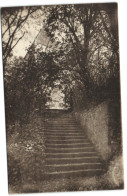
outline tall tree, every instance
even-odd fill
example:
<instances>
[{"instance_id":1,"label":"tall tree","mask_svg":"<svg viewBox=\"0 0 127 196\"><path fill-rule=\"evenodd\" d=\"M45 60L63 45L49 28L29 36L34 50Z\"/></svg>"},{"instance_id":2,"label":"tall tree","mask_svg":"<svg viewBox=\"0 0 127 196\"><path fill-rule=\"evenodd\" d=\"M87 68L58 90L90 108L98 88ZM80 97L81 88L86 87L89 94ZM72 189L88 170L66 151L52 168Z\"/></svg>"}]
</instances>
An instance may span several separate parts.
<instances>
[{"instance_id":1,"label":"tall tree","mask_svg":"<svg viewBox=\"0 0 127 196\"><path fill-rule=\"evenodd\" d=\"M58 49L62 51L64 55L63 59L66 59L66 65L70 63L71 65L71 69L76 71L79 75L81 79L85 86L87 86L89 82L90 77L89 73L90 65L89 61L92 60L93 62L95 56L99 49L104 52L104 47L108 51L111 46L109 36L107 30L104 25L109 26L109 22L108 17L104 11L99 9L95 4L87 4L85 5L71 5L53 6L47 8L46 13L47 17L45 21L45 28L48 34L56 44ZM103 56L105 55L110 56L106 52Z\"/></svg>"},{"instance_id":2,"label":"tall tree","mask_svg":"<svg viewBox=\"0 0 127 196\"><path fill-rule=\"evenodd\" d=\"M86 73L87 57L89 50L89 41L92 35L91 34L90 30L93 23L96 17L96 10L93 9L93 5L88 5L84 6L80 5L61 5L63 6L58 6L48 7L48 15L46 21L46 29L48 33L52 38L53 36L55 41L56 39L58 43L61 43L60 49L64 50L65 54L69 53L73 53L73 58L75 55L75 66L77 66L81 76L84 81L84 83L88 83L88 78Z\"/></svg>"}]
</instances>

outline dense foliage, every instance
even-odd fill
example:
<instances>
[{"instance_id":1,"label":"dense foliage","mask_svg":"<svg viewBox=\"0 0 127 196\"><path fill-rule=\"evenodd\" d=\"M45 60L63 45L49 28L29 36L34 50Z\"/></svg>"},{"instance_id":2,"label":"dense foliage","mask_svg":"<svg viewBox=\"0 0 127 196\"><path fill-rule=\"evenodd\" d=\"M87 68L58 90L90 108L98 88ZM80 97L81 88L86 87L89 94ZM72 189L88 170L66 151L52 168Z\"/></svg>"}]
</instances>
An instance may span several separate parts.
<instances>
[{"instance_id":1,"label":"dense foliage","mask_svg":"<svg viewBox=\"0 0 127 196\"><path fill-rule=\"evenodd\" d=\"M88 99L91 97L97 97L98 100L102 96L101 101L106 98L110 98L114 95L118 94L119 90L119 61L118 40L118 36L116 32L118 32L117 25L117 21L116 4L104 4L100 5L94 4L88 4L84 6L80 5L71 5L51 6L46 9L45 28L52 41L55 42L55 48L53 47L54 50L59 51L60 55L58 61L62 69L61 79L66 85L74 88L78 86L78 87L86 95L87 93Z\"/></svg>"},{"instance_id":2,"label":"dense foliage","mask_svg":"<svg viewBox=\"0 0 127 196\"><path fill-rule=\"evenodd\" d=\"M119 98L119 59L117 13L117 4L97 4L75 5L67 5L45 6L45 8L28 7L26 12L21 8L15 8L14 13L12 8L3 11L3 15L7 14L3 21L3 27L6 29L3 32L3 49L5 81L5 93L7 121L13 122L16 120L24 121L25 118L27 122L30 113L36 111L42 112L45 107L45 103L50 99L50 93L54 87L59 87L65 95L65 102L69 103L72 99L78 102L82 105L89 100L92 100L100 102L106 99L110 99ZM23 29L23 25L27 20L27 18L34 12L36 12L41 9L43 10L43 27L47 34L50 44L45 46L39 46L33 43L28 50L27 54L24 59L22 58L11 58L10 56L16 39L10 36L11 42L6 39L6 44L4 38L5 34L11 32L18 31L19 28ZM16 45L21 40L23 35L17 38ZM8 41L13 45L9 46ZM17 14L17 19L13 18ZM14 35L16 37L15 32Z\"/></svg>"}]
</instances>

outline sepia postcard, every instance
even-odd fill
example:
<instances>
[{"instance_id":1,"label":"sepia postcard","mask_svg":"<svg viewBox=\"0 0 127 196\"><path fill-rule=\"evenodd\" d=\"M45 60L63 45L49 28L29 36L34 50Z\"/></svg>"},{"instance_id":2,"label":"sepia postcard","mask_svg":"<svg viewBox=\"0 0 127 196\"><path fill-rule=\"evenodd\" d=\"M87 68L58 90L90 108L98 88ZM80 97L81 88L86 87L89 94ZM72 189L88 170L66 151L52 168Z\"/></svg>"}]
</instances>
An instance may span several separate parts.
<instances>
[{"instance_id":1,"label":"sepia postcard","mask_svg":"<svg viewBox=\"0 0 127 196\"><path fill-rule=\"evenodd\" d=\"M123 164L123 153L121 122L120 70L119 59L118 11L118 3L91 3L89 4L75 4L32 6L12 7L2 7L1 12L2 40L2 50L4 77L5 108L6 124L7 159L8 169L8 190L10 194L19 193L63 192L72 191L84 191L124 189Z\"/></svg>"}]
</instances>

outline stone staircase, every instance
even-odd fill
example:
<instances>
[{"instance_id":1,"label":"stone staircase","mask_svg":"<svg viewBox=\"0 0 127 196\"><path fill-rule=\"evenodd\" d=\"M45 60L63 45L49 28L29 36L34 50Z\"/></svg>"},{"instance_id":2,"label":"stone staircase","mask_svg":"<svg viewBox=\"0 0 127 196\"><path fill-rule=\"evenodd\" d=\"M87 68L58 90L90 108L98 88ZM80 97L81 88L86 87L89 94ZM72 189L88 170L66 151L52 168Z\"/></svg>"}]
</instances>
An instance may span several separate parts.
<instances>
[{"instance_id":1,"label":"stone staircase","mask_svg":"<svg viewBox=\"0 0 127 196\"><path fill-rule=\"evenodd\" d=\"M45 140L46 148L46 175L52 177L68 177L87 176L91 176L100 175L104 171L102 162L101 161L94 147L90 142L87 137L85 133L77 123L71 116L72 115L67 114L61 115L61 114L55 118L51 117L46 120L45 127L45 136L46 142Z\"/></svg>"}]
</instances>

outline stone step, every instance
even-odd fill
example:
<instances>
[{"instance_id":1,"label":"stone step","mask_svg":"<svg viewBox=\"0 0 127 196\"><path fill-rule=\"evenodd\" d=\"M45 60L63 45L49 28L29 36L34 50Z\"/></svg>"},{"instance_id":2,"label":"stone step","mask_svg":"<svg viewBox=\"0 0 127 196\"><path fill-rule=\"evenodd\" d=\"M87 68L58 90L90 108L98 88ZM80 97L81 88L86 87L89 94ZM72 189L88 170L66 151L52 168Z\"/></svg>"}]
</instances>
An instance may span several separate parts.
<instances>
[{"instance_id":1,"label":"stone step","mask_svg":"<svg viewBox=\"0 0 127 196\"><path fill-rule=\"evenodd\" d=\"M51 165L46 165L46 170L47 168L48 172L54 172L65 171L63 172L71 171L80 170L95 169L102 169L102 164L100 163L74 163L70 164L58 164L54 165L50 164Z\"/></svg>"},{"instance_id":2,"label":"stone step","mask_svg":"<svg viewBox=\"0 0 127 196\"><path fill-rule=\"evenodd\" d=\"M81 131L83 130L79 127L74 127L70 126L72 127L65 126L67 127L63 126L65 127L60 127L52 126L50 127L48 126L43 129L48 130L48 129L51 130L62 131L66 130L64 131L68 130L67 131L71 130L70 131L72 130L77 131Z\"/></svg>"},{"instance_id":3,"label":"stone step","mask_svg":"<svg viewBox=\"0 0 127 196\"><path fill-rule=\"evenodd\" d=\"M45 161L46 167L45 165L46 170L45 174L49 179L49 177L53 179L58 177L58 178L69 177L73 177L84 176L82 177L91 176L96 176L102 174L104 171L102 163L99 156L98 156L97 152L95 152L94 146L90 143L85 133L82 129L80 125L73 119L73 117L66 114L62 114L62 116L58 115L59 111L57 111L57 117L55 118L50 116L44 123L45 144L46 146L45 152L46 154ZM55 111L52 111L52 115L53 113Z\"/></svg>"},{"instance_id":4,"label":"stone step","mask_svg":"<svg viewBox=\"0 0 127 196\"><path fill-rule=\"evenodd\" d=\"M50 122L54 123L55 121L55 123L60 122L66 122L64 123L68 122L72 122L76 123L77 122L73 119L68 118L64 119L66 118L58 119L59 118L52 120L54 119L47 119L43 122Z\"/></svg>"},{"instance_id":5,"label":"stone step","mask_svg":"<svg viewBox=\"0 0 127 196\"><path fill-rule=\"evenodd\" d=\"M71 132L67 133L69 132L56 132L48 131L44 133L46 137L47 136L53 136L62 137L60 136L67 137L76 136L80 136L84 137L86 135L84 133L80 132L79 133L75 132L69 133Z\"/></svg>"},{"instance_id":6,"label":"stone step","mask_svg":"<svg viewBox=\"0 0 127 196\"><path fill-rule=\"evenodd\" d=\"M72 135L71 137L70 135L64 136L59 136L61 135L57 136L58 135L54 136L56 135L51 136L53 135L47 135L47 139L48 139L52 140L50 139L55 140L67 140L71 139L72 140L77 139L81 139L85 138L84 134L83 136Z\"/></svg>"},{"instance_id":7,"label":"stone step","mask_svg":"<svg viewBox=\"0 0 127 196\"><path fill-rule=\"evenodd\" d=\"M81 126L75 123L48 123L50 122L44 124L46 125L53 126L51 125L58 126L72 126L70 125L75 126Z\"/></svg>"},{"instance_id":8,"label":"stone step","mask_svg":"<svg viewBox=\"0 0 127 196\"><path fill-rule=\"evenodd\" d=\"M66 120L57 120L53 121L49 120L45 121L45 123L51 123L54 124L52 123L58 124L60 123L65 124L63 123L68 124L69 123L78 124L76 121L72 120L68 120L70 119Z\"/></svg>"},{"instance_id":9,"label":"stone step","mask_svg":"<svg viewBox=\"0 0 127 196\"><path fill-rule=\"evenodd\" d=\"M58 153L53 153L51 152L52 153L48 153L50 152L46 153L46 157L49 158L73 158L84 157L93 156L97 156L96 152L92 151L93 152L78 152L74 153L70 152L68 153L60 153L62 152Z\"/></svg>"},{"instance_id":10,"label":"stone step","mask_svg":"<svg viewBox=\"0 0 127 196\"><path fill-rule=\"evenodd\" d=\"M46 144L46 147L53 148L69 148L76 147L74 148L87 147L91 147L91 144L88 142L85 142L81 143L75 143L69 144L71 143L67 144L63 143L65 144L48 144L50 143Z\"/></svg>"},{"instance_id":11,"label":"stone step","mask_svg":"<svg viewBox=\"0 0 127 196\"><path fill-rule=\"evenodd\" d=\"M46 122L53 123L78 123L76 121L68 118L66 119L59 119L51 120L49 119L44 121L46 124Z\"/></svg>"},{"instance_id":12,"label":"stone step","mask_svg":"<svg viewBox=\"0 0 127 196\"><path fill-rule=\"evenodd\" d=\"M69 122L74 122L76 121L72 118L68 117L64 118L66 117L62 117L60 118L46 118L45 121L54 122L62 122L60 121Z\"/></svg>"},{"instance_id":13,"label":"stone step","mask_svg":"<svg viewBox=\"0 0 127 196\"><path fill-rule=\"evenodd\" d=\"M60 139L52 139L46 138L45 143L48 144L62 144L60 145L65 144L72 144L83 143L84 141L84 143L88 142L88 139L84 138L80 139L67 139L69 140L64 139L60 140L62 139L58 140Z\"/></svg>"},{"instance_id":14,"label":"stone step","mask_svg":"<svg viewBox=\"0 0 127 196\"><path fill-rule=\"evenodd\" d=\"M83 132L81 128L72 127L68 128L70 127L55 127L51 126L53 127L45 127L45 129L43 130L47 131L45 130L50 131L62 132L66 131L64 132L68 132L71 131L69 132L74 131L79 132Z\"/></svg>"},{"instance_id":15,"label":"stone step","mask_svg":"<svg viewBox=\"0 0 127 196\"><path fill-rule=\"evenodd\" d=\"M100 175L105 171L102 169L88 169L82 170L78 169L74 171L73 170L67 171L51 172L46 172L45 174L49 180L50 177L51 178L60 178L75 177L91 177Z\"/></svg>"},{"instance_id":16,"label":"stone step","mask_svg":"<svg viewBox=\"0 0 127 196\"><path fill-rule=\"evenodd\" d=\"M83 152L93 152L93 149L95 148L91 147L82 147L78 148L46 148L46 152L49 153L72 153L75 152L73 153L80 152L78 153Z\"/></svg>"},{"instance_id":17,"label":"stone step","mask_svg":"<svg viewBox=\"0 0 127 196\"><path fill-rule=\"evenodd\" d=\"M79 125L71 124L46 124L45 127L53 127L51 126L56 127L70 127L68 128L73 127L77 127L75 128L81 127Z\"/></svg>"},{"instance_id":18,"label":"stone step","mask_svg":"<svg viewBox=\"0 0 127 196\"><path fill-rule=\"evenodd\" d=\"M66 158L46 158L46 163L49 164L68 164L71 163L69 164L74 163L93 163L100 162L100 158L97 156L88 156L84 157L80 157Z\"/></svg>"},{"instance_id":19,"label":"stone step","mask_svg":"<svg viewBox=\"0 0 127 196\"><path fill-rule=\"evenodd\" d=\"M60 131L56 130L58 131L52 130L45 130L44 134L48 134L51 135L49 134L60 135L65 134L70 135L74 134L74 135L78 134L76 135L81 135L79 134L84 135L85 133L84 132L75 130L65 131Z\"/></svg>"},{"instance_id":20,"label":"stone step","mask_svg":"<svg viewBox=\"0 0 127 196\"><path fill-rule=\"evenodd\" d=\"M47 130L54 131L60 131L58 132L62 131L60 132L67 131L69 132L70 131L75 131L80 132L78 131L84 132L80 129L82 128L77 128L73 127L69 128L70 127L61 127L63 128L57 127L45 127L44 130L47 131L45 130L49 131Z\"/></svg>"}]
</instances>

